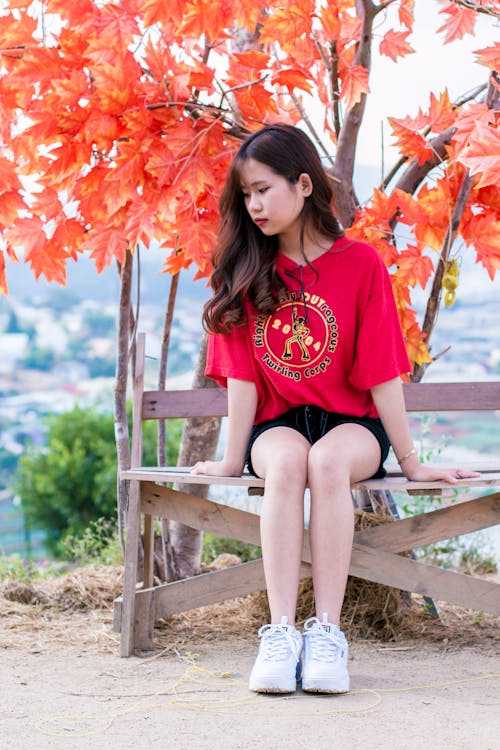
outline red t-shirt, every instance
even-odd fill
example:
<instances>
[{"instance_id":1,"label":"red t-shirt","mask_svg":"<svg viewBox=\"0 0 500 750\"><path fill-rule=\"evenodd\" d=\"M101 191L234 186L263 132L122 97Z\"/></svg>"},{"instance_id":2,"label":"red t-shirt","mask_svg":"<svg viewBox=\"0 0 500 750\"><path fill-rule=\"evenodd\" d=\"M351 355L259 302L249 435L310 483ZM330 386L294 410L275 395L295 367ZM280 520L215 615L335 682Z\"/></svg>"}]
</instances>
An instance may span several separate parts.
<instances>
[{"instance_id":1,"label":"red t-shirt","mask_svg":"<svg viewBox=\"0 0 500 750\"><path fill-rule=\"evenodd\" d=\"M255 382L258 399L255 424L271 419L298 405L313 404L330 411L357 416L378 416L369 389L411 370L402 334L388 271L375 249L366 244L342 238L312 263L318 274L307 265L300 265L278 252L277 269L289 290L272 315L259 314L249 301L246 305L248 325L233 328L229 334L210 335L205 374L226 388L228 378Z\"/></svg>"}]
</instances>

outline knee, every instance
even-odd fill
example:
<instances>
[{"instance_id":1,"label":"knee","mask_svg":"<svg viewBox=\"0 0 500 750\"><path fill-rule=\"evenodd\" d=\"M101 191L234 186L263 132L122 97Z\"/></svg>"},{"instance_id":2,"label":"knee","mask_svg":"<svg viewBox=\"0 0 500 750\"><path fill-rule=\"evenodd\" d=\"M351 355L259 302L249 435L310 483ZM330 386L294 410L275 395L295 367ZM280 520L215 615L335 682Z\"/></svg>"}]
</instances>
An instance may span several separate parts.
<instances>
[{"instance_id":1,"label":"knee","mask_svg":"<svg viewBox=\"0 0 500 750\"><path fill-rule=\"evenodd\" d=\"M305 486L307 479L307 461L308 449L302 446L298 446L284 450L279 449L269 457L269 463L266 475L266 485L272 484L275 486L284 485Z\"/></svg>"},{"instance_id":2,"label":"knee","mask_svg":"<svg viewBox=\"0 0 500 750\"><path fill-rule=\"evenodd\" d=\"M312 446L308 456L308 476L311 483L318 484L318 483L338 486L344 484L349 486L350 482L350 470L349 463L346 457L342 455L341 445L337 446L337 450L331 446L325 446L318 442Z\"/></svg>"}]
</instances>

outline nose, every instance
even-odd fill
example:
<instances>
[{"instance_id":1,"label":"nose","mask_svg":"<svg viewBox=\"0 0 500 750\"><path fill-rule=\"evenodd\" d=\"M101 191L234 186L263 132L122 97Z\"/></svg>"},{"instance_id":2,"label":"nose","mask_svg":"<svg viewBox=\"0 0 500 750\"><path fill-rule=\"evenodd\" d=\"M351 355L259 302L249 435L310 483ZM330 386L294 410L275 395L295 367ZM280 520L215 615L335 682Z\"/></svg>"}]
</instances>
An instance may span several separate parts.
<instances>
[{"instance_id":1,"label":"nose","mask_svg":"<svg viewBox=\"0 0 500 750\"><path fill-rule=\"evenodd\" d=\"M262 202L258 193L251 193L248 199L247 205L249 213L255 213L262 209Z\"/></svg>"}]
</instances>

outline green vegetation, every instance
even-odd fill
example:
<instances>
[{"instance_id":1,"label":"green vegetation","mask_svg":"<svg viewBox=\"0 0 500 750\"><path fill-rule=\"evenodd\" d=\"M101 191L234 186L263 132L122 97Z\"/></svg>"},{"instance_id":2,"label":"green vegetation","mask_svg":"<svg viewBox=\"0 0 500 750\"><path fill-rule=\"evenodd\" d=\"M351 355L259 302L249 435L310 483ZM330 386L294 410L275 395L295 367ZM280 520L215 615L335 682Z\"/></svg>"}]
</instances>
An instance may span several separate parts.
<instances>
[{"instance_id":1,"label":"green vegetation","mask_svg":"<svg viewBox=\"0 0 500 750\"><path fill-rule=\"evenodd\" d=\"M48 432L47 446L42 449L32 447L20 458L15 489L20 497L27 522L31 527L46 530L46 543L48 550L58 558L63 555L65 535L82 533L91 521L99 517L112 518L116 512L116 455L113 437L113 417L77 407L70 412L47 418Z\"/></svg>"},{"instance_id":2,"label":"green vegetation","mask_svg":"<svg viewBox=\"0 0 500 750\"><path fill-rule=\"evenodd\" d=\"M81 566L92 564L111 565L117 565L123 562L121 547L114 521L104 518L100 518L91 522L80 535L65 534L61 544L64 559Z\"/></svg>"},{"instance_id":3,"label":"green vegetation","mask_svg":"<svg viewBox=\"0 0 500 750\"><path fill-rule=\"evenodd\" d=\"M37 565L25 560L19 554L0 555L0 582L5 579L12 579L22 583L29 583L35 579L44 578L49 578L62 573L67 572L67 568L64 564L51 561L43 566Z\"/></svg>"},{"instance_id":4,"label":"green vegetation","mask_svg":"<svg viewBox=\"0 0 500 750\"><path fill-rule=\"evenodd\" d=\"M116 516L116 477L117 465L113 416L90 408L75 407L72 411L45 419L48 428L47 443L44 448L32 447L20 458L15 484L29 527L46 531L46 545L49 552L57 558L66 558L70 549L75 549L75 558L79 555L77 539L89 540L85 537L92 522L99 522L101 526L94 526L93 533L99 540L94 547L102 552L105 538L112 538ZM155 464L156 426L150 423L144 437L144 463ZM180 435L180 423L170 428L167 444L167 461L175 463Z\"/></svg>"}]
</instances>

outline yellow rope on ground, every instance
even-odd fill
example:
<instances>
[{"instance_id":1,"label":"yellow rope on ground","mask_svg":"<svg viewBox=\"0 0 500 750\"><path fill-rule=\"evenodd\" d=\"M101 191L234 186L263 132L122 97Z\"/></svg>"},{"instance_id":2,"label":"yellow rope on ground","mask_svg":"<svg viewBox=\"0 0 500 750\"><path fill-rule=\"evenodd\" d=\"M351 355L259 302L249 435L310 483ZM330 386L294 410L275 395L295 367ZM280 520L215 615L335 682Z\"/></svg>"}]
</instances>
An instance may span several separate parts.
<instances>
[{"instance_id":1,"label":"yellow rope on ground","mask_svg":"<svg viewBox=\"0 0 500 750\"><path fill-rule=\"evenodd\" d=\"M284 703L294 703L309 701L314 698L333 703L333 698L337 705L323 710L293 710L293 716L310 717L365 712L373 709L382 703L382 694L394 694L422 690L433 690L457 685L490 680L500 679L500 674L490 674L426 684L395 688L359 688L344 694L332 695L264 695L250 694L243 698L227 698L217 701L211 697L204 701L192 701L184 699L178 690L188 683L206 686L207 682L220 684L222 680L232 687L241 686L247 687L247 683L236 679L233 672L215 672L196 665L196 655L188 653L180 658L189 663L183 674L171 685L161 689L134 702L128 708L104 714L79 714L50 716L41 720L45 724L60 722L105 722L103 726L84 731L72 731L67 726L64 732L51 731L47 726L38 726L39 730L46 735L54 737L89 737L106 732L118 718L156 708L180 709L222 715L250 714L255 715L272 712L276 715L290 716L290 712L279 711ZM339 701L343 703L355 696L370 696L374 699L361 706L338 706ZM161 696L173 696L170 701L156 701Z\"/></svg>"}]
</instances>

